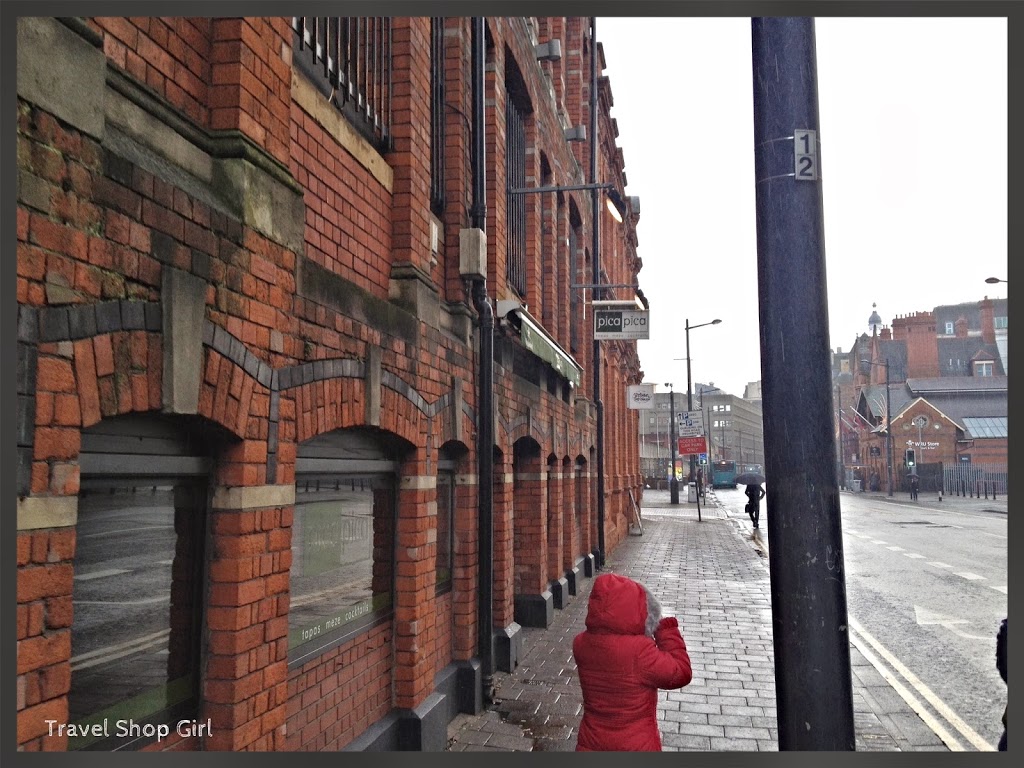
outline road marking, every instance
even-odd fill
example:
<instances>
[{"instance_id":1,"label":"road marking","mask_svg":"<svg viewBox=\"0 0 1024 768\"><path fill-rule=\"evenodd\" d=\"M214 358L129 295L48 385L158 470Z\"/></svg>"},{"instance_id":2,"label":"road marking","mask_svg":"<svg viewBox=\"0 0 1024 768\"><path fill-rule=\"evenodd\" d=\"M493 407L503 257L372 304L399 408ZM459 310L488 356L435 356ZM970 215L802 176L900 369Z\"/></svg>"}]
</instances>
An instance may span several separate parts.
<instances>
[{"instance_id":1,"label":"road marking","mask_svg":"<svg viewBox=\"0 0 1024 768\"><path fill-rule=\"evenodd\" d=\"M77 539L103 536L121 535L128 532L132 532L157 529L164 529L166 530L173 529L174 525L157 525L153 526L144 526L124 529L120 528L114 530L87 534L78 534Z\"/></svg>"},{"instance_id":2,"label":"road marking","mask_svg":"<svg viewBox=\"0 0 1024 768\"><path fill-rule=\"evenodd\" d=\"M854 630L868 643L944 718L965 738L980 751L995 751L995 748L977 733L937 696L904 665L858 624L852 617L848 617L848 625ZM888 671L876 664L879 671L944 742L954 751L964 751L962 747L920 704ZM856 646L864 653L864 649L860 645Z\"/></svg>"},{"instance_id":3,"label":"road marking","mask_svg":"<svg viewBox=\"0 0 1024 768\"><path fill-rule=\"evenodd\" d=\"M990 636L980 636L969 634L959 629L954 625L970 623L965 619L955 619L937 612L915 605L914 608L916 621L920 626L929 625L940 625L957 635L967 639L978 640L987 642L991 640Z\"/></svg>"},{"instance_id":4,"label":"road marking","mask_svg":"<svg viewBox=\"0 0 1024 768\"><path fill-rule=\"evenodd\" d=\"M884 546L888 544L888 542L880 540L874 539L870 540L875 544Z\"/></svg>"},{"instance_id":5,"label":"road marking","mask_svg":"<svg viewBox=\"0 0 1024 768\"><path fill-rule=\"evenodd\" d=\"M888 549L888 550L896 552L901 552L905 551L905 549L901 547L897 546L891 546L886 548Z\"/></svg>"},{"instance_id":6,"label":"road marking","mask_svg":"<svg viewBox=\"0 0 1024 768\"><path fill-rule=\"evenodd\" d=\"M990 586L994 589L1004 594L1008 594L1008 587L1004 585L1005 586L988 585Z\"/></svg>"},{"instance_id":7,"label":"road marking","mask_svg":"<svg viewBox=\"0 0 1024 768\"><path fill-rule=\"evenodd\" d=\"M925 707L896 677L890 670L877 659L858 637L853 627L858 628L860 634L867 635L852 618L848 616L848 620L851 641L865 658L921 718L925 723L951 751L966 751L963 747Z\"/></svg>"},{"instance_id":8,"label":"road marking","mask_svg":"<svg viewBox=\"0 0 1024 768\"><path fill-rule=\"evenodd\" d=\"M169 637L171 629L164 629L156 632L119 643L106 646L71 657L72 670L86 668L110 659L118 658L155 643L161 643ZM86 664L97 657L102 657L97 661Z\"/></svg>"},{"instance_id":9,"label":"road marking","mask_svg":"<svg viewBox=\"0 0 1024 768\"><path fill-rule=\"evenodd\" d=\"M125 569L106 569L97 571L79 574L74 575L74 580L79 581L85 581L128 573L129 571Z\"/></svg>"},{"instance_id":10,"label":"road marking","mask_svg":"<svg viewBox=\"0 0 1024 768\"><path fill-rule=\"evenodd\" d=\"M74 605L115 605L119 606L138 605L144 605L162 602L169 602L171 596L165 595L152 598L130 601L132 600L76 600Z\"/></svg>"},{"instance_id":11,"label":"road marking","mask_svg":"<svg viewBox=\"0 0 1024 768\"><path fill-rule=\"evenodd\" d=\"M956 572L953 574L959 576L968 580L986 580L986 577L981 576L970 572Z\"/></svg>"},{"instance_id":12,"label":"road marking","mask_svg":"<svg viewBox=\"0 0 1024 768\"><path fill-rule=\"evenodd\" d=\"M908 552L903 552L903 556L913 559L924 559L925 556L916 553Z\"/></svg>"},{"instance_id":13,"label":"road marking","mask_svg":"<svg viewBox=\"0 0 1024 768\"><path fill-rule=\"evenodd\" d=\"M950 569L955 566L938 561L930 561L926 564L939 568Z\"/></svg>"}]
</instances>

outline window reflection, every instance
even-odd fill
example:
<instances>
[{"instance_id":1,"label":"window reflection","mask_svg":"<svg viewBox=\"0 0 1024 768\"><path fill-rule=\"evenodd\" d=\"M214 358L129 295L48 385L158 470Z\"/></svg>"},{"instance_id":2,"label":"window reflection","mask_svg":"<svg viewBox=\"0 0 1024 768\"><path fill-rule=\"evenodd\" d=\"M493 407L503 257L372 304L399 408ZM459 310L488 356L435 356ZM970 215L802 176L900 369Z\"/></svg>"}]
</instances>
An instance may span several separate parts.
<instances>
[{"instance_id":1,"label":"window reflection","mask_svg":"<svg viewBox=\"0 0 1024 768\"><path fill-rule=\"evenodd\" d=\"M437 483L437 533L436 564L436 581L438 590L450 588L452 576L452 545L454 510L454 477L452 472L438 472Z\"/></svg>"},{"instance_id":2,"label":"window reflection","mask_svg":"<svg viewBox=\"0 0 1024 768\"><path fill-rule=\"evenodd\" d=\"M196 712L196 672L201 604L196 593L202 581L202 522L205 516L204 489L194 485L134 485L127 487L109 485L82 489L79 499L73 602L75 619L72 628L71 687L69 697L69 721L82 726L108 722L108 736L72 737L68 749L98 748L109 749L125 745L130 739L118 739L113 724L122 719L166 723Z\"/></svg>"},{"instance_id":3,"label":"window reflection","mask_svg":"<svg viewBox=\"0 0 1024 768\"><path fill-rule=\"evenodd\" d=\"M325 643L362 628L390 610L392 602L394 525L396 498L393 481L390 476L346 476L342 478L300 478L296 486L296 502L292 542L293 557L289 622L289 649L300 653L321 648Z\"/></svg>"}]
</instances>

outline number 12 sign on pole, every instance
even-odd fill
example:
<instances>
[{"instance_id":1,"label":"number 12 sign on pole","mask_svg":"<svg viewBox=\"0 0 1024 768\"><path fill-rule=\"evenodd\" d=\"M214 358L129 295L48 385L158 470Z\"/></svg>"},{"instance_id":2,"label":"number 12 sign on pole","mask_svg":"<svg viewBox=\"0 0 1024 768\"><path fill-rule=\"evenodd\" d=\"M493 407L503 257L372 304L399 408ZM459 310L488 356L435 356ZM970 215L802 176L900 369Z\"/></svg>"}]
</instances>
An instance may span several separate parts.
<instances>
[{"instance_id":1,"label":"number 12 sign on pole","mask_svg":"<svg viewBox=\"0 0 1024 768\"><path fill-rule=\"evenodd\" d=\"M807 129L794 129L795 180L817 181L818 177L818 167L816 149L816 131Z\"/></svg>"}]
</instances>

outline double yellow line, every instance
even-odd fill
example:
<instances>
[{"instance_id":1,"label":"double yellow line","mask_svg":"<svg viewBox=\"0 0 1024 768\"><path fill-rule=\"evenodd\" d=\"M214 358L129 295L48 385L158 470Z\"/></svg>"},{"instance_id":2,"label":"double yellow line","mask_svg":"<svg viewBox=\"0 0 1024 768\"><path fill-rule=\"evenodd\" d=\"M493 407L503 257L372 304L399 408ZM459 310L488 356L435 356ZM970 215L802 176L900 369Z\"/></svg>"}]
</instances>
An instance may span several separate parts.
<instances>
[{"instance_id":1,"label":"double yellow line","mask_svg":"<svg viewBox=\"0 0 1024 768\"><path fill-rule=\"evenodd\" d=\"M966 741L979 751L995 751L995 747L989 743L966 723L915 675L862 627L856 620L847 616L851 642L878 671L883 677L946 745L952 751L966 751L965 747L945 726L939 717L945 720ZM934 709L938 717L904 684L904 680ZM880 661L879 656L887 663ZM878 654L873 653L868 646Z\"/></svg>"}]
</instances>

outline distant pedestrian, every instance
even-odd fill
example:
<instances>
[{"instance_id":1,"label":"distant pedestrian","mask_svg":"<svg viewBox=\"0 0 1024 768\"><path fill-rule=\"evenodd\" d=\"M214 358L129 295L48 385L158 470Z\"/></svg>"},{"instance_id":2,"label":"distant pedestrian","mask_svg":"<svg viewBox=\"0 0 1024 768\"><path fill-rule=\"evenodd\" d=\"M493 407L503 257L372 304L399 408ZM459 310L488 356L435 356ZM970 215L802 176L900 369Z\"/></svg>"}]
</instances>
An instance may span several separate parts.
<instances>
[{"instance_id":1,"label":"distant pedestrian","mask_svg":"<svg viewBox=\"0 0 1024 768\"><path fill-rule=\"evenodd\" d=\"M578 735L576 751L661 751L661 742L657 719L658 689L679 689L691 682L692 674L689 656L675 617L662 617L660 603L642 584L617 574L604 574L594 581L589 600L585 631L574 637L573 649L583 696L584 712Z\"/></svg>"},{"instance_id":2,"label":"distant pedestrian","mask_svg":"<svg viewBox=\"0 0 1024 768\"><path fill-rule=\"evenodd\" d=\"M1004 683L1007 683L1007 620L1005 617L1001 622L997 632L996 645L996 666ZM1003 731L998 744L998 751L1007 751L1007 704L1002 717Z\"/></svg>"},{"instance_id":3,"label":"distant pedestrian","mask_svg":"<svg viewBox=\"0 0 1024 768\"><path fill-rule=\"evenodd\" d=\"M920 482L919 477L915 474L910 477L910 492L911 500L918 501L919 486Z\"/></svg>"},{"instance_id":4,"label":"distant pedestrian","mask_svg":"<svg viewBox=\"0 0 1024 768\"><path fill-rule=\"evenodd\" d=\"M744 492L749 500L744 509L750 517L754 528L759 528L759 511L760 499L765 496L765 490L758 484L748 484Z\"/></svg>"}]
</instances>

